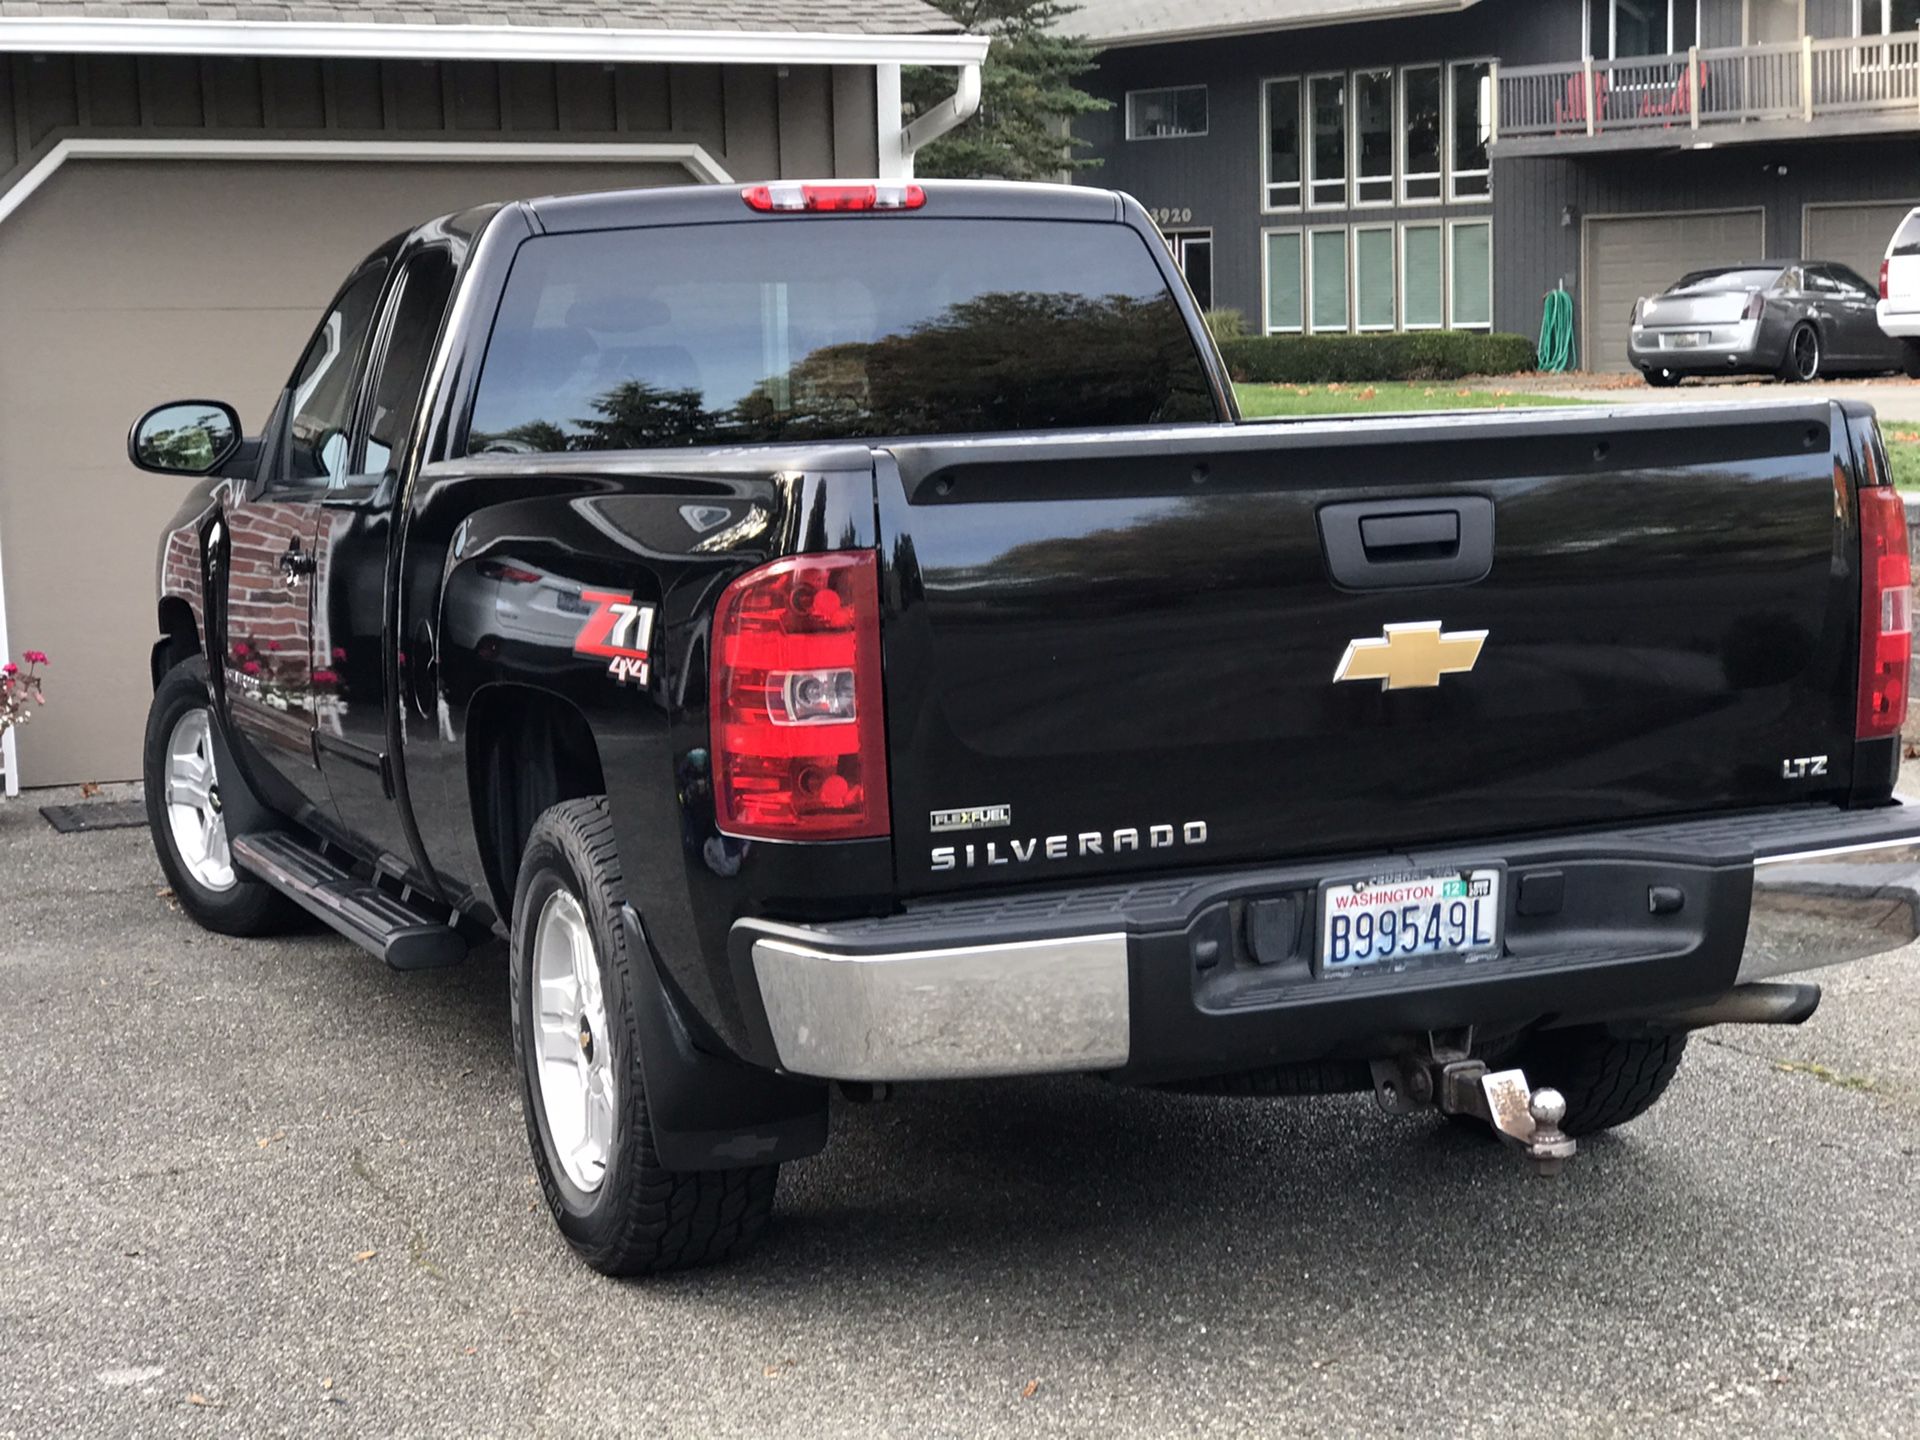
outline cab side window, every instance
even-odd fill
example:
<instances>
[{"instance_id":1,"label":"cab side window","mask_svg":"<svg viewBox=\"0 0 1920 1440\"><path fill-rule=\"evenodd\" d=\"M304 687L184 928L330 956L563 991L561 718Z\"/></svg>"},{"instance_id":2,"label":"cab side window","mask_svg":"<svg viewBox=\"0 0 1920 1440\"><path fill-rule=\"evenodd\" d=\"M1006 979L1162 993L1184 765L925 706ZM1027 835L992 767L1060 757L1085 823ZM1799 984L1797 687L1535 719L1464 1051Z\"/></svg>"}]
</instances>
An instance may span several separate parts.
<instances>
[{"instance_id":1,"label":"cab side window","mask_svg":"<svg viewBox=\"0 0 1920 1440\"><path fill-rule=\"evenodd\" d=\"M296 483L322 484L335 482L347 472L357 365L372 325L387 266L383 262L364 269L348 282L315 332L290 382L291 415L283 477Z\"/></svg>"},{"instance_id":2,"label":"cab side window","mask_svg":"<svg viewBox=\"0 0 1920 1440\"><path fill-rule=\"evenodd\" d=\"M359 468L361 474L376 477L389 473L408 440L418 413L439 333L454 290L456 273L452 256L444 249L435 248L421 251L406 262L388 307L389 319L384 330L382 354L376 359L376 379L367 416L364 456Z\"/></svg>"}]
</instances>

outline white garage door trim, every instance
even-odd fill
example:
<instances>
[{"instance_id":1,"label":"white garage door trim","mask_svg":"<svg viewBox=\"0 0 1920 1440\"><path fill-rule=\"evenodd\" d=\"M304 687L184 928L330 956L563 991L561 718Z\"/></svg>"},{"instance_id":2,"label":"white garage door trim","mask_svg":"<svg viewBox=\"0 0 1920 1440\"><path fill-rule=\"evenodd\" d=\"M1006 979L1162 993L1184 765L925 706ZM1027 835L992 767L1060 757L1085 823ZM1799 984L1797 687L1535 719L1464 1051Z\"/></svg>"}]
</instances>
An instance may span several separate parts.
<instances>
[{"instance_id":1,"label":"white garage door trim","mask_svg":"<svg viewBox=\"0 0 1920 1440\"><path fill-rule=\"evenodd\" d=\"M1593 250L1591 227L1596 223L1629 220L1697 217L1727 215L1754 215L1760 218L1763 250L1765 246L1766 211L1764 206L1731 206L1684 210L1661 210L1608 213L1582 216L1580 275L1581 288L1579 354L1584 362L1593 355L1588 319L1589 311L1587 300L1591 293L1591 271Z\"/></svg>"},{"instance_id":2,"label":"white garage door trim","mask_svg":"<svg viewBox=\"0 0 1920 1440\"><path fill-rule=\"evenodd\" d=\"M70 160L82 159L365 161L426 161L462 163L527 161L569 163L663 162L681 164L695 180L727 184L732 178L704 147L692 142L568 143L535 142L321 141L243 139L143 139L69 138L56 143L0 201L0 223L4 223ZM15 734L10 728L0 740L0 770L4 770L4 794L10 798L20 792ZM7 626L4 572L4 537L0 537L0 659L12 658Z\"/></svg>"}]
</instances>

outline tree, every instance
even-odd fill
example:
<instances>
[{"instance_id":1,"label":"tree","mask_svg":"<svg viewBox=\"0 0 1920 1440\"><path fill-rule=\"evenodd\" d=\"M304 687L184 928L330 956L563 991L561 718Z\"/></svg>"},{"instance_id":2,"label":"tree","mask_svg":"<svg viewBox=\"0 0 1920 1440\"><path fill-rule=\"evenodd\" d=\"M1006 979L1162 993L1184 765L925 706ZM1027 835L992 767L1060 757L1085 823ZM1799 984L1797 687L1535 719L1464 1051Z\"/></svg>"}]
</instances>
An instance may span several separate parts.
<instances>
[{"instance_id":1,"label":"tree","mask_svg":"<svg viewBox=\"0 0 1920 1440\"><path fill-rule=\"evenodd\" d=\"M1096 66L1094 52L1083 40L1061 32L1061 24L1077 7L1054 0L931 0L970 33L991 36L991 45L982 69L982 102L975 118L923 148L916 158L916 174L932 178L995 178L1019 180L1053 180L1065 172L1099 164L1073 154L1086 143L1070 135L1072 118L1110 108L1110 103L1078 89L1074 82ZM951 70L909 69L903 76L903 92L910 114L922 114L952 93Z\"/></svg>"}]
</instances>

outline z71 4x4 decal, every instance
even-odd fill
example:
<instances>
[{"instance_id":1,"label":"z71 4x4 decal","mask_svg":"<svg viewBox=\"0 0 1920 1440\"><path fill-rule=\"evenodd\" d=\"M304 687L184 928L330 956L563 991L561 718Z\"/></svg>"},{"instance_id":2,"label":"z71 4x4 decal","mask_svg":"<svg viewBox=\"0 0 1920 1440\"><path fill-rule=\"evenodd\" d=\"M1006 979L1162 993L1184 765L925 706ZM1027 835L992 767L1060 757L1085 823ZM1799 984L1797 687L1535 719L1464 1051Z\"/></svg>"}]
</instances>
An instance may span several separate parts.
<instances>
[{"instance_id":1,"label":"z71 4x4 decal","mask_svg":"<svg viewBox=\"0 0 1920 1440\"><path fill-rule=\"evenodd\" d=\"M608 658L608 674L620 682L630 680L645 686L649 677L649 648L655 613L652 605L636 604L630 594L585 591L580 598L596 607L575 638L574 651L576 655Z\"/></svg>"}]
</instances>

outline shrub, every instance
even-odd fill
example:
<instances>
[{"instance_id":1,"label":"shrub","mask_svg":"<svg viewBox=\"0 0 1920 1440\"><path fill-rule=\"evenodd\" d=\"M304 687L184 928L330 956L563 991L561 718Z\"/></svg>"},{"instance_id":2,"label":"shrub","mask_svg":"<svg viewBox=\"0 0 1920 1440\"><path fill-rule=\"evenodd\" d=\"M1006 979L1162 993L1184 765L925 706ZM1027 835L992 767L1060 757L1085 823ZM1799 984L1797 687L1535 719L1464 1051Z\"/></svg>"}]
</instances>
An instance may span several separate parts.
<instances>
[{"instance_id":1,"label":"shrub","mask_svg":"<svg viewBox=\"0 0 1920 1440\"><path fill-rule=\"evenodd\" d=\"M1247 334L1244 316L1239 310L1231 308L1221 308L1203 312L1203 319L1214 338L1218 342L1244 338Z\"/></svg>"},{"instance_id":2,"label":"shrub","mask_svg":"<svg viewBox=\"0 0 1920 1440\"><path fill-rule=\"evenodd\" d=\"M1257 383L1304 383L1449 380L1470 375L1506 374L1535 368L1535 342L1522 335L1457 331L1428 331L1358 335L1286 335L1229 339L1221 335L1219 347L1234 380Z\"/></svg>"}]
</instances>

